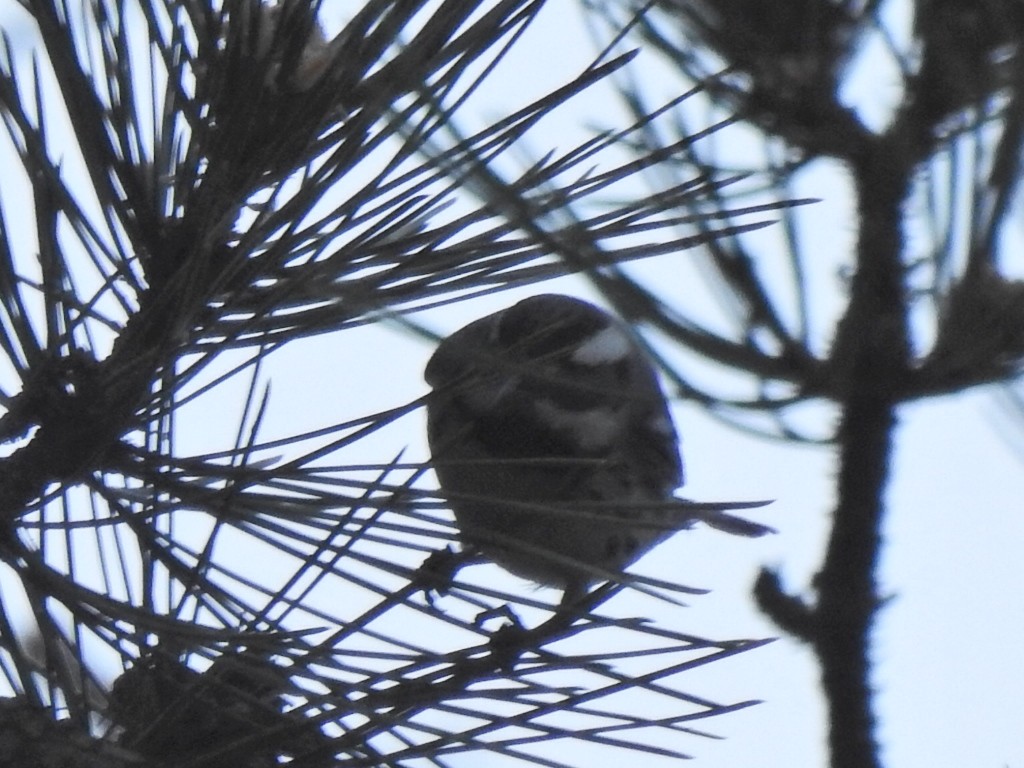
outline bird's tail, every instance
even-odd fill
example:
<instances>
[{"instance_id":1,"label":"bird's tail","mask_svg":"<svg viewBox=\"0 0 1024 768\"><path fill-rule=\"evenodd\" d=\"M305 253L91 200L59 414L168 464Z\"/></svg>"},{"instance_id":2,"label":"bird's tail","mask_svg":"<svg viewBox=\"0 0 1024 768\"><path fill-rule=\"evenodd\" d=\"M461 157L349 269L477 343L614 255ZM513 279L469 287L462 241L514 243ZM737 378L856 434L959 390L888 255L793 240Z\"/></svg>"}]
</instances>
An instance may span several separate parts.
<instances>
[{"instance_id":1,"label":"bird's tail","mask_svg":"<svg viewBox=\"0 0 1024 768\"><path fill-rule=\"evenodd\" d=\"M730 534L748 537L757 537L776 532L773 528L744 519L728 513L732 510L753 509L768 505L772 501L736 502L694 502L682 499L677 499L681 512L695 520L699 520L711 527Z\"/></svg>"}]
</instances>

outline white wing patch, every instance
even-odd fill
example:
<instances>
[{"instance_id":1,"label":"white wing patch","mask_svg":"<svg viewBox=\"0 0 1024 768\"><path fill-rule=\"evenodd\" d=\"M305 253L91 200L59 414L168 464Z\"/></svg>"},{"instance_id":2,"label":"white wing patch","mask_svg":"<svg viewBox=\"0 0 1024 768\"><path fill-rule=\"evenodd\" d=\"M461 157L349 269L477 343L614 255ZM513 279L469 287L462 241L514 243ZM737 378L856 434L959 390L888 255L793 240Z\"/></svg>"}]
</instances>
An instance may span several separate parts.
<instances>
[{"instance_id":1,"label":"white wing patch","mask_svg":"<svg viewBox=\"0 0 1024 768\"><path fill-rule=\"evenodd\" d=\"M620 362L634 353L633 343L626 333L614 325L610 325L594 334L578 345L571 355L571 360L579 364L596 367L602 365Z\"/></svg>"},{"instance_id":2,"label":"white wing patch","mask_svg":"<svg viewBox=\"0 0 1024 768\"><path fill-rule=\"evenodd\" d=\"M599 407L586 410L569 410L547 399L542 399L535 402L534 406L538 415L551 427L561 432L569 434L580 449L588 451L605 448L621 439L623 427L621 410L608 407Z\"/></svg>"}]
</instances>

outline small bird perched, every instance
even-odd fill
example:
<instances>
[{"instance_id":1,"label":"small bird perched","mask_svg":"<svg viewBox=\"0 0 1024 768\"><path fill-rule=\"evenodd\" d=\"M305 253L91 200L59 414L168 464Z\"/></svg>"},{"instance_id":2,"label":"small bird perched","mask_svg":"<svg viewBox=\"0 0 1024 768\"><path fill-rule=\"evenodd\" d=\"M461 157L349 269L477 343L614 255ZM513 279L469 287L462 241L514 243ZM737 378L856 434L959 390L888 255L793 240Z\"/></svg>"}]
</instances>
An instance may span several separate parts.
<instances>
[{"instance_id":1,"label":"small bird perched","mask_svg":"<svg viewBox=\"0 0 1024 768\"><path fill-rule=\"evenodd\" d=\"M563 605L580 598L593 581L612 578L662 540L699 520L728 533L758 537L772 529L726 514L724 510L756 507L763 503L693 503L671 495L684 482L677 435L653 365L625 325L596 306L568 296L549 294L532 297L467 325L442 341L428 363L424 377L433 390L427 400L429 446L440 485L456 518L463 541L509 571L537 583L564 589Z\"/></svg>"}]
</instances>

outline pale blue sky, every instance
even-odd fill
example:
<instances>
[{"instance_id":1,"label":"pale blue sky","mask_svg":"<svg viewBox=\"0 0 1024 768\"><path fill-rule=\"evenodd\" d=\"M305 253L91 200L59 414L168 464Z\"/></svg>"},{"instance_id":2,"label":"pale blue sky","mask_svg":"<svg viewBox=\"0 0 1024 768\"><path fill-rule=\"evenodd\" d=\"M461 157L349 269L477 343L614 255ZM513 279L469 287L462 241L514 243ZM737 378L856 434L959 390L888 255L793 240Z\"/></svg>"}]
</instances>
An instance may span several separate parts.
<instances>
[{"instance_id":1,"label":"pale blue sky","mask_svg":"<svg viewBox=\"0 0 1024 768\"><path fill-rule=\"evenodd\" d=\"M887 766L1024 766L1023 706L1024 656L1019 639L1024 626L1024 558L1019 554L1024 537L1024 440L1015 452L999 434L1023 432L987 391L906 406L901 412L881 574L884 592L893 598L880 617L874 650L880 740ZM724 428L688 403L674 409L688 472L687 494L697 498L773 498L776 502L757 517L779 529L779 535L755 541L738 540L702 529L676 536L640 561L636 571L711 589L711 594L690 599L688 609L650 603L651 618L672 628L714 638L765 637L778 634L752 607L748 592L760 565L780 567L791 588L807 585L819 561L831 507L835 469L830 450L763 441ZM770 646L689 672L684 688L723 701L763 698L763 705L696 725L726 738L725 742L687 737L681 748L700 759L694 765L764 768L823 765L825 726L813 659L802 646L784 637ZM385 328L368 328L302 342L274 357L268 370L274 393L265 433L270 437L392 407L425 393L421 370L432 349L426 344ZM479 105L489 118L500 116L574 77L589 63L593 53L574 0L552 0L485 92L492 102ZM834 167L810 172L799 192L824 201L799 213L809 241L821 250L821 313L837 312L838 276L855 233L846 183ZM618 110L597 90L549 122L548 133L531 137L533 151L568 150L582 137L578 125L612 125ZM226 389L183 416L206 426L196 437L207 448L231 442L238 414L237 395ZM410 446L409 460L426 457L420 415L364 444L368 461L388 461L403 446ZM428 314L419 319L444 332L516 300L519 291ZM899 93L883 66L864 75L868 87L852 89L851 98L879 98L878 115ZM474 574L481 581L529 592L533 588L489 566ZM678 268L680 257L667 257L642 264L639 271L655 280L662 265ZM652 95L673 96L671 83L660 76L652 79ZM9 221L17 215L5 184L4 205ZM560 281L558 290L581 292L581 285ZM830 409L820 408L810 418L833 420ZM327 13L351 5L327 0ZM773 247L772 235L766 233L764 249ZM376 365L358 364L372 355Z\"/></svg>"}]
</instances>

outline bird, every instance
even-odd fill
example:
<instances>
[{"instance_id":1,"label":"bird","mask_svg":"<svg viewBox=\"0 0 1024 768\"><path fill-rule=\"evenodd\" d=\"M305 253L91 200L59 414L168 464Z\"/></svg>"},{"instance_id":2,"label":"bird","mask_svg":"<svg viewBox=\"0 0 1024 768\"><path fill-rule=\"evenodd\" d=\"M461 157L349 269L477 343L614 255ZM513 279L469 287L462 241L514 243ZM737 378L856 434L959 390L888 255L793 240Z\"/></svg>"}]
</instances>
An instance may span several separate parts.
<instances>
[{"instance_id":1,"label":"bird","mask_svg":"<svg viewBox=\"0 0 1024 768\"><path fill-rule=\"evenodd\" d=\"M771 528L728 514L728 510L752 508L769 502L691 502L673 495L685 480L678 436L654 365L629 325L595 305L568 295L541 293L466 325L441 341L426 365L424 377L431 390L426 399L428 444L440 491L454 515L462 544L519 577L564 591L562 605L581 599L595 582L618 579L626 568L670 535L699 521L732 534L755 537L771 532Z\"/></svg>"}]
</instances>

